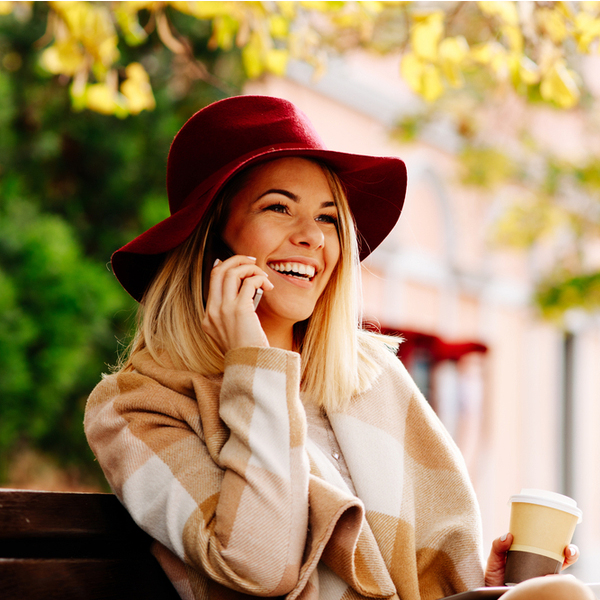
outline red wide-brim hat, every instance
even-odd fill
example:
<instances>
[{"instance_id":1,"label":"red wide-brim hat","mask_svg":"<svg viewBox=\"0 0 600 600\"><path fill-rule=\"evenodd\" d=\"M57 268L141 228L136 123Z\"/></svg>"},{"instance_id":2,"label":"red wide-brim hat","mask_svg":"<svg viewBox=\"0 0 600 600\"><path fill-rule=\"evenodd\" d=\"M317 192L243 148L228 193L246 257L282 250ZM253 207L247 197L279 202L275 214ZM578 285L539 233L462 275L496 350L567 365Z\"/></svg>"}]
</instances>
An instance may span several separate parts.
<instances>
[{"instance_id":1,"label":"red wide-brim hat","mask_svg":"<svg viewBox=\"0 0 600 600\"><path fill-rule=\"evenodd\" d=\"M113 270L120 283L133 298L140 301L164 259L165 253L183 243L197 227L213 201L231 178L247 167L278 158L293 156L317 159L330 167L342 180L356 225L361 261L370 254L392 230L398 220L405 198L407 179L405 163L397 157L379 157L328 151L306 115L289 101L275 97L246 95L228 98L214 103L200 110L188 120L174 138L168 155L167 172L167 190L171 215L115 252L111 260Z\"/></svg>"}]
</instances>

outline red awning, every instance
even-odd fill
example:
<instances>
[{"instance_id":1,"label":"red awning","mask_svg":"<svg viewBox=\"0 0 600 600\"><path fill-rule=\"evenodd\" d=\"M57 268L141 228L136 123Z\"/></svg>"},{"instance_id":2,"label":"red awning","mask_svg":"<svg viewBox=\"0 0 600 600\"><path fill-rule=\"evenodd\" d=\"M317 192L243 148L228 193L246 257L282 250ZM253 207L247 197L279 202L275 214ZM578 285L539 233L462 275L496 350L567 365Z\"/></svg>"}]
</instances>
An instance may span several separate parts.
<instances>
[{"instance_id":1,"label":"red awning","mask_svg":"<svg viewBox=\"0 0 600 600\"><path fill-rule=\"evenodd\" d=\"M436 362L446 360L458 360L465 355L472 352L485 353L488 351L488 347L482 343L471 341L446 341L439 337L429 334L403 329L399 330L386 328L381 328L381 333L391 335L398 335L403 337L405 341L400 345L398 353L399 358L405 360L417 349L422 349L426 350L430 353L432 360Z\"/></svg>"}]
</instances>

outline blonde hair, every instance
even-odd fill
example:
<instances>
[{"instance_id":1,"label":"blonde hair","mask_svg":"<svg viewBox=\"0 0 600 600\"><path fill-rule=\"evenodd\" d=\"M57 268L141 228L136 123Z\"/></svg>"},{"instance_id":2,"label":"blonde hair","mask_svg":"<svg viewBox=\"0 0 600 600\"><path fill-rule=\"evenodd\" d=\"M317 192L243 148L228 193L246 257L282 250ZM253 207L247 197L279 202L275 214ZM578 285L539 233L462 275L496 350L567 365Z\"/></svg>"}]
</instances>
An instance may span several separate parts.
<instances>
[{"instance_id":1,"label":"blonde hair","mask_svg":"<svg viewBox=\"0 0 600 600\"><path fill-rule=\"evenodd\" d=\"M302 391L313 402L329 411L341 410L352 396L367 389L381 370L372 358L375 336L360 330L361 315L359 311L360 279L359 256L354 222L342 184L337 175L322 163L314 161L322 168L330 187L338 212L338 231L341 252L338 263L310 318L294 327L295 344L302 357ZM137 330L125 356L116 369L120 371L133 370L132 359L138 352L148 352L157 363L165 367L165 354L175 368L194 371L206 376L222 373L224 368L224 355L214 341L204 331L201 325L204 314L202 295L202 259L209 234L221 227L230 201L243 184L250 169L235 177L214 203L214 208L190 237L182 244L168 253L156 276L146 292L138 311Z\"/></svg>"}]
</instances>

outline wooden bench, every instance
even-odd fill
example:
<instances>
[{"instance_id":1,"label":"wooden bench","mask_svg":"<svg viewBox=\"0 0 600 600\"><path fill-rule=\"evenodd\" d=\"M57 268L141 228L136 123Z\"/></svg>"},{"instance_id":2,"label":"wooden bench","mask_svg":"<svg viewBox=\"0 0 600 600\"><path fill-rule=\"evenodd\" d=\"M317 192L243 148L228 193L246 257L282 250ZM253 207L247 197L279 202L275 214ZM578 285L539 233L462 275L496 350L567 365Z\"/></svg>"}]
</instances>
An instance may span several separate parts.
<instances>
[{"instance_id":1,"label":"wooden bench","mask_svg":"<svg viewBox=\"0 0 600 600\"><path fill-rule=\"evenodd\" d=\"M0 600L104 600L108 599L147 600L177 600L179 596L150 551L151 538L137 526L113 494L28 491L0 489Z\"/></svg>"}]
</instances>

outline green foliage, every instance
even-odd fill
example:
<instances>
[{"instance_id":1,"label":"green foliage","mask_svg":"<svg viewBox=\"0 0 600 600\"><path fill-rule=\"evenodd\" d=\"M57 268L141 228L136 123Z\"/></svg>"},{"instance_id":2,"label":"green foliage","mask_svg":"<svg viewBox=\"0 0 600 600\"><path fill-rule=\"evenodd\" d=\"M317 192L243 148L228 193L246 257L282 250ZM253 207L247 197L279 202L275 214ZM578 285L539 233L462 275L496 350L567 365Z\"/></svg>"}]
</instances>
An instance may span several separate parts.
<instances>
[{"instance_id":1,"label":"green foliage","mask_svg":"<svg viewBox=\"0 0 600 600\"><path fill-rule=\"evenodd\" d=\"M168 215L165 187L166 156L174 134L197 109L224 96L224 92L194 76L150 35L134 47L119 47L122 64L134 62L146 65L154 90L156 108L125 120L92 112L73 112L67 80L41 72L35 43L45 32L48 3L34 3L32 17L20 22L15 15L0 16L0 79L0 484L5 476L9 460L20 447L29 446L101 480L83 434L82 419L85 400L103 373L117 360L118 340L127 338L135 303L120 287L107 267L111 253L130 239ZM238 88L242 81L239 54L206 51L210 29L189 16L177 14L177 23L214 71Z\"/></svg>"},{"instance_id":2,"label":"green foliage","mask_svg":"<svg viewBox=\"0 0 600 600\"><path fill-rule=\"evenodd\" d=\"M459 157L463 166L463 170L461 179L463 184L479 186L483 188L490 189L504 183L508 179L516 173L516 168L511 159L506 154L495 148L481 146L469 145L464 148Z\"/></svg>"},{"instance_id":3,"label":"green foliage","mask_svg":"<svg viewBox=\"0 0 600 600\"><path fill-rule=\"evenodd\" d=\"M526 249L544 238L553 234L560 226L565 224L566 217L559 208L546 200L539 199L535 202L530 202L521 199L507 208L502 214L495 225L493 238L497 243L522 249Z\"/></svg>"},{"instance_id":4,"label":"green foliage","mask_svg":"<svg viewBox=\"0 0 600 600\"><path fill-rule=\"evenodd\" d=\"M567 311L577 309L591 312L597 310L600 305L600 273L577 274L575 275L569 272L561 271L554 274L540 285L536 294L536 303L546 318L561 323Z\"/></svg>"},{"instance_id":5,"label":"green foliage","mask_svg":"<svg viewBox=\"0 0 600 600\"><path fill-rule=\"evenodd\" d=\"M426 122L426 116L419 114L414 115L409 115L405 117L397 123L392 133L392 137L401 143L409 143L415 141L419 136Z\"/></svg>"},{"instance_id":6,"label":"green foliage","mask_svg":"<svg viewBox=\"0 0 600 600\"><path fill-rule=\"evenodd\" d=\"M0 211L0 365L0 397L2 401L2 419L0 423L0 455L4 455L25 433L33 445L52 446L55 441L61 444L65 426L71 425L74 417L81 424L81 398L85 397L88 383L98 378L97 368L109 355L104 354L114 340L110 330L110 316L123 307L123 299L117 285L103 266L85 257L72 227L59 216L39 213L33 205L21 199L6 197L3 192L3 205Z\"/></svg>"},{"instance_id":7,"label":"green foliage","mask_svg":"<svg viewBox=\"0 0 600 600\"><path fill-rule=\"evenodd\" d=\"M600 159L595 157L583 166L575 168L574 174L577 179L578 183L587 189L589 192L597 194L600 189Z\"/></svg>"}]
</instances>

